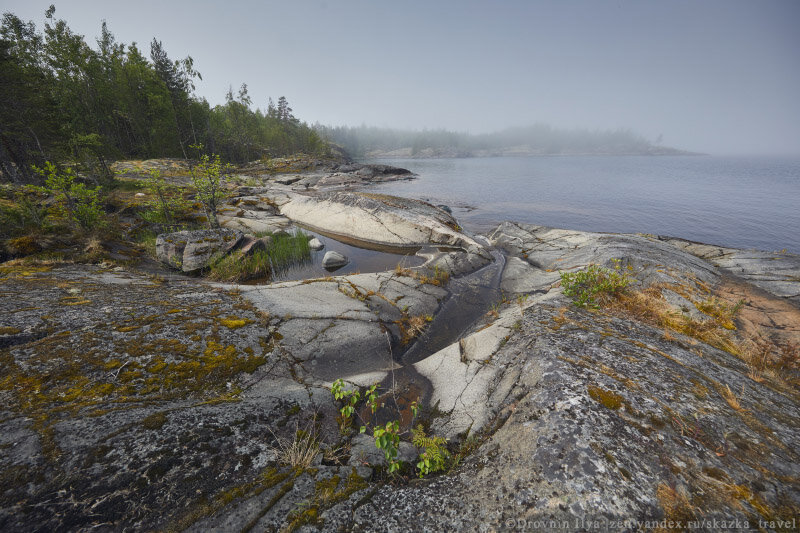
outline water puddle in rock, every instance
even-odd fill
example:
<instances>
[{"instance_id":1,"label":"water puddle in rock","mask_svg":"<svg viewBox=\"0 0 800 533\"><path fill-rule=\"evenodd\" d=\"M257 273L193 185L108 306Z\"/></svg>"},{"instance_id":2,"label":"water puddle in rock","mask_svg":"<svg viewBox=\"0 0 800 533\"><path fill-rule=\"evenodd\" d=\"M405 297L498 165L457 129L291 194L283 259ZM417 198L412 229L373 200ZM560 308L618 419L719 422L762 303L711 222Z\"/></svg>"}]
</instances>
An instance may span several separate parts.
<instances>
[{"instance_id":1,"label":"water puddle in rock","mask_svg":"<svg viewBox=\"0 0 800 533\"><path fill-rule=\"evenodd\" d=\"M396 391L391 395L393 401L388 413L378 413L379 422L391 420L399 412L402 420L410 423L410 418L403 415L410 412L410 405L417 400L420 406L426 405L430 407L432 388L429 380L417 372L413 364L456 342L491 309L492 305L498 302L501 296L500 282L505 263L505 256L497 250L489 249L495 261L485 267L461 278L451 280L447 287L451 294L438 311L433 321L424 333L403 353L398 358L404 366L391 372L381 384L381 390Z\"/></svg>"},{"instance_id":2,"label":"water puddle in rock","mask_svg":"<svg viewBox=\"0 0 800 533\"><path fill-rule=\"evenodd\" d=\"M482 269L458 279L451 280L448 286L451 295L444 303L427 329L402 356L402 362L406 365L411 365L448 346L459 339L466 331L489 311L492 305L497 303L501 297L499 285L506 258L498 251L491 249L494 261Z\"/></svg>"},{"instance_id":3,"label":"water puddle in rock","mask_svg":"<svg viewBox=\"0 0 800 533\"><path fill-rule=\"evenodd\" d=\"M335 237L303 228L303 233L318 238L325 246L319 251L311 250L311 256L308 260L273 273L272 282L309 279L358 273L381 272L394 269L399 264L405 267L419 266L425 262L425 258L415 255L419 248L405 248L373 245L354 240L349 240L340 236ZM349 259L348 264L334 269L327 269L322 266L322 259L327 251L337 251Z\"/></svg>"}]
</instances>

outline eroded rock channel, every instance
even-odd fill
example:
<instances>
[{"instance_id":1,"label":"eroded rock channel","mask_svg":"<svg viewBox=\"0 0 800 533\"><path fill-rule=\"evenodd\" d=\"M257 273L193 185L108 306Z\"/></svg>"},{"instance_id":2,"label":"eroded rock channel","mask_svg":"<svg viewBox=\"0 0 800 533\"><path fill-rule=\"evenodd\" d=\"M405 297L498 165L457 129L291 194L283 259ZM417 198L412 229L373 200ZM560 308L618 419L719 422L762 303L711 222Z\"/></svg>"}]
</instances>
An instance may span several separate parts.
<instances>
[{"instance_id":1,"label":"eroded rock channel","mask_svg":"<svg viewBox=\"0 0 800 533\"><path fill-rule=\"evenodd\" d=\"M797 351L800 340L800 256L732 250L652 236L589 233L505 222L483 237L469 236L445 210L407 199L342 191L314 192L314 186L331 175L280 183L276 178L260 187L247 186L231 199L222 220L228 229L303 226L365 242L418 248L425 265L258 285L213 283L176 274L153 275L120 266L67 264L0 266L2 383L0 525L3 530L346 531L498 530L539 520L571 525L592 520L639 521L739 520L774 531L800 513L800 372ZM455 460L445 472L414 482L413 464L422 450L401 443L401 458L410 464L404 476L388 477L370 436L341 433L330 385L341 378L352 388L382 381L424 398L426 432L446 438ZM592 263L619 270L633 279L626 296L600 309L577 308L563 292L560 272L579 272ZM305 434L315 443L308 463L294 461Z\"/></svg>"}]
</instances>

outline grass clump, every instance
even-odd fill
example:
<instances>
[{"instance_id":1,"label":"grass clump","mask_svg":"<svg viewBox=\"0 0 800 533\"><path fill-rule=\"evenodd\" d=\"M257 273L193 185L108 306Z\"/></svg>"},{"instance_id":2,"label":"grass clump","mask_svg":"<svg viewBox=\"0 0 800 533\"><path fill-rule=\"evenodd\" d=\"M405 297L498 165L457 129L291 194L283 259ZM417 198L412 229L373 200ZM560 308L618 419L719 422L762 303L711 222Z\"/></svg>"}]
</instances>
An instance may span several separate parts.
<instances>
[{"instance_id":1,"label":"grass clump","mask_svg":"<svg viewBox=\"0 0 800 533\"><path fill-rule=\"evenodd\" d=\"M447 271L436 266L431 270L421 272L404 266L401 264L397 264L394 271L395 275L407 277L417 280L424 284L428 284L436 286L443 286L447 284L450 278L450 273Z\"/></svg>"},{"instance_id":2,"label":"grass clump","mask_svg":"<svg viewBox=\"0 0 800 533\"><path fill-rule=\"evenodd\" d=\"M313 417L304 430L296 426L292 440L277 436L273 433L278 446L275 451L280 463L296 469L304 470L310 467L314 460L321 451L322 444L315 428L316 417Z\"/></svg>"},{"instance_id":3,"label":"grass clump","mask_svg":"<svg viewBox=\"0 0 800 533\"><path fill-rule=\"evenodd\" d=\"M404 346L423 333L427 327L429 323L433 321L433 316L428 314L411 316L406 312L404 312L400 320L396 320L395 322L399 327L401 335L401 341Z\"/></svg>"},{"instance_id":4,"label":"grass clump","mask_svg":"<svg viewBox=\"0 0 800 533\"><path fill-rule=\"evenodd\" d=\"M207 277L217 281L239 282L254 279L265 279L294 265L309 261L311 256L308 244L308 238L302 231L293 235L279 234L272 236L266 250L259 250L247 256L235 253L225 256L211 264Z\"/></svg>"},{"instance_id":5,"label":"grass clump","mask_svg":"<svg viewBox=\"0 0 800 533\"><path fill-rule=\"evenodd\" d=\"M718 298L713 297L695 304L698 310L711 317L722 327L728 330L736 330L733 320L740 311L746 301L741 298L736 304L732 305Z\"/></svg>"},{"instance_id":6,"label":"grass clump","mask_svg":"<svg viewBox=\"0 0 800 533\"><path fill-rule=\"evenodd\" d=\"M613 260L615 267L611 269L592 264L585 269L577 272L561 272L561 282L565 295L572 297L575 304L580 307L598 308L604 303L608 302L611 298L624 290L632 281L629 275L621 271L620 260Z\"/></svg>"}]
</instances>

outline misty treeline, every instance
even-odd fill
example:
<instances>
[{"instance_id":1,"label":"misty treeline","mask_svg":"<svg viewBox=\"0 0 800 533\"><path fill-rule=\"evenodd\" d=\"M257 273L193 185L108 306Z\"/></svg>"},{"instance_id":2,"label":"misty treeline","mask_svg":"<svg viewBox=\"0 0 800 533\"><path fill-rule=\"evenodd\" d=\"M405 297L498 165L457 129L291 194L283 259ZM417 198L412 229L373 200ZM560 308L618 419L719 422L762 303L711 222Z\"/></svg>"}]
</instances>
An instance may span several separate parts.
<instances>
[{"instance_id":1,"label":"misty treeline","mask_svg":"<svg viewBox=\"0 0 800 533\"><path fill-rule=\"evenodd\" d=\"M0 170L7 181L30 181L35 179L30 167L49 160L77 164L88 170L108 175L107 161L121 158L198 157L200 144L204 151L219 154L228 162L242 163L265 156L278 156L298 152L318 154L327 151L327 145L314 130L294 117L286 99L282 96L276 105L270 100L265 113L254 107L245 84L236 92L229 90L224 105L213 106L194 94L195 80L201 79L190 56L176 61L169 58L160 41L154 38L147 53L133 44L118 43L104 22L94 48L70 29L65 21L56 19L53 6L47 11L44 32L38 32L33 22L26 22L11 13L4 13L0 30Z\"/></svg>"},{"instance_id":2,"label":"misty treeline","mask_svg":"<svg viewBox=\"0 0 800 533\"><path fill-rule=\"evenodd\" d=\"M367 157L371 155L382 155L392 152L402 155L433 157L459 157L520 154L534 155L583 154L635 154L666 153L673 150L654 145L642 137L628 130L609 130L605 131L577 129L558 129L545 124L537 124L529 127L510 128L498 132L485 134L473 134L449 131L441 129L416 131L400 130L362 126L358 127L330 127L314 125L318 132L327 140L339 145L352 155L358 157Z\"/></svg>"}]
</instances>

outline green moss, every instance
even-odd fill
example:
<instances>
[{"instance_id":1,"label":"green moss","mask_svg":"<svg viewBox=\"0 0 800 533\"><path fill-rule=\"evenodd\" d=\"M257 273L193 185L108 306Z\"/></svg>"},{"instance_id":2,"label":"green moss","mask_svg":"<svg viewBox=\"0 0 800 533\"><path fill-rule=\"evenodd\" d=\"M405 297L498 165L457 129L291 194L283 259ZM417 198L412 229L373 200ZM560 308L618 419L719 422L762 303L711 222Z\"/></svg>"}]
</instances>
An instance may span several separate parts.
<instances>
[{"instance_id":1,"label":"green moss","mask_svg":"<svg viewBox=\"0 0 800 533\"><path fill-rule=\"evenodd\" d=\"M157 430L162 428L165 423L167 419L165 412L158 412L152 414L148 416L142 420L142 425L145 429L152 430Z\"/></svg>"},{"instance_id":2,"label":"green moss","mask_svg":"<svg viewBox=\"0 0 800 533\"><path fill-rule=\"evenodd\" d=\"M222 319L218 319L219 323L228 328L234 330L245 326L253 322L248 319L244 319L233 317L229 317Z\"/></svg>"},{"instance_id":3,"label":"green moss","mask_svg":"<svg viewBox=\"0 0 800 533\"><path fill-rule=\"evenodd\" d=\"M30 265L21 264L17 265L8 265L0 266L0 277L28 277L38 273L48 272L54 268L50 265Z\"/></svg>"},{"instance_id":4,"label":"green moss","mask_svg":"<svg viewBox=\"0 0 800 533\"><path fill-rule=\"evenodd\" d=\"M80 296L68 296L67 297L63 297L60 301L63 305L70 306L85 305L91 303L91 301Z\"/></svg>"},{"instance_id":5,"label":"green moss","mask_svg":"<svg viewBox=\"0 0 800 533\"><path fill-rule=\"evenodd\" d=\"M605 407L614 410L619 409L623 404L624 398L620 395L612 391L603 389L593 385L588 385L588 392L590 397Z\"/></svg>"},{"instance_id":6,"label":"green moss","mask_svg":"<svg viewBox=\"0 0 800 533\"><path fill-rule=\"evenodd\" d=\"M22 331L18 328L10 327L0 327L0 335L15 335L21 332Z\"/></svg>"}]
</instances>

